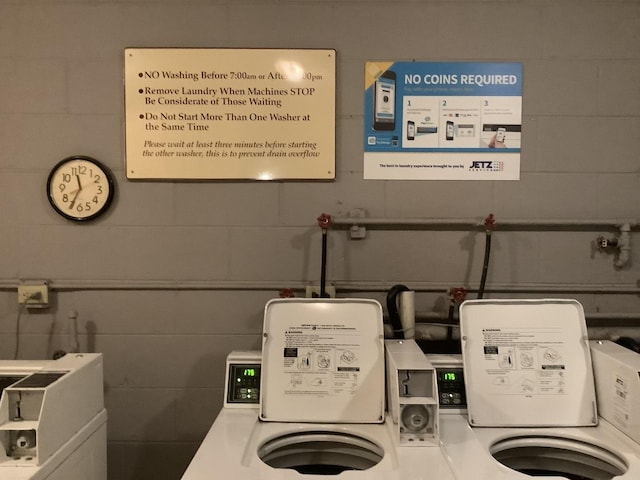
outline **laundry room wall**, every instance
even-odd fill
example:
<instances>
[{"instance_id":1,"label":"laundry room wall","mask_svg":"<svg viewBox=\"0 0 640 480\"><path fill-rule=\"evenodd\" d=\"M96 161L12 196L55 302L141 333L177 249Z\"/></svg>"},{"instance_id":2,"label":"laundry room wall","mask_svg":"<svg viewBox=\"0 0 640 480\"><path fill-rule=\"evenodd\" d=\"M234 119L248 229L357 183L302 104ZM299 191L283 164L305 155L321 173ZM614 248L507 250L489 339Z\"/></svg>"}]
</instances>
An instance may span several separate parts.
<instances>
[{"instance_id":1,"label":"laundry room wall","mask_svg":"<svg viewBox=\"0 0 640 480\"><path fill-rule=\"evenodd\" d=\"M390 219L466 219L480 223L492 212L496 219L486 297L573 297L584 303L594 334L611 337L636 334L640 251L636 225L640 202L640 3L634 0L509 0L401 1L349 0L0 0L0 359L13 359L19 337L19 358L50 358L55 350L71 348L70 317L77 316L81 350L104 353L110 480L178 480L222 404L224 358L231 349L259 349L263 307L285 287L302 296L306 285L319 283L322 233L315 220L323 212L342 219L358 208L370 217ZM127 47L333 48L337 53L337 174L334 182L131 182L124 175L123 51ZM524 78L521 177L520 181L363 181L363 85L365 61L452 61L523 62ZM465 287L473 299L482 273L484 230L449 226L369 228L365 239L351 240L344 225L329 230L327 278L340 294L382 299L387 288L399 282L417 290L417 309L427 317L447 314L450 288ZM118 190L110 213L93 223L77 226L59 217L48 204L44 186L51 167L62 158L78 154L93 156L114 171ZM47 309L22 311L18 306L16 286L24 280L49 280L52 304ZM615 238L625 222L631 226L631 260L617 268L615 249L596 249L596 237ZM504 226L513 219L538 224L527 227Z\"/></svg>"}]
</instances>

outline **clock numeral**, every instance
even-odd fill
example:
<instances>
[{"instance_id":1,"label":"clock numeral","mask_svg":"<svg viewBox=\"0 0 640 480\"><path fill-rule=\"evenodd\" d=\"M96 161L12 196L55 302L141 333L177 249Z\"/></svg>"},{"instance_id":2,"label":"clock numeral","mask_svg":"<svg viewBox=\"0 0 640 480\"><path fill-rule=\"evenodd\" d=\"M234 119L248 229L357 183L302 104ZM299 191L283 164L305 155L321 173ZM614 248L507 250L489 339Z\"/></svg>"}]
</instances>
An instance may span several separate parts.
<instances>
[{"instance_id":1,"label":"clock numeral","mask_svg":"<svg viewBox=\"0 0 640 480\"><path fill-rule=\"evenodd\" d=\"M85 166L80 165L76 167L72 167L72 171L71 175L85 175L87 172L87 167Z\"/></svg>"},{"instance_id":2,"label":"clock numeral","mask_svg":"<svg viewBox=\"0 0 640 480\"><path fill-rule=\"evenodd\" d=\"M91 206L89 202L85 202L84 205L81 203L77 205L76 210L79 213L81 213L85 211L91 211Z\"/></svg>"},{"instance_id":3,"label":"clock numeral","mask_svg":"<svg viewBox=\"0 0 640 480\"><path fill-rule=\"evenodd\" d=\"M66 189L66 185L63 183L62 183L58 185L58 189L62 192Z\"/></svg>"},{"instance_id":4,"label":"clock numeral","mask_svg":"<svg viewBox=\"0 0 640 480\"><path fill-rule=\"evenodd\" d=\"M67 173L63 173L62 176L63 182L69 183L71 180L71 174Z\"/></svg>"},{"instance_id":5,"label":"clock numeral","mask_svg":"<svg viewBox=\"0 0 640 480\"><path fill-rule=\"evenodd\" d=\"M100 184L98 187L98 194L102 194L103 192L102 187Z\"/></svg>"},{"instance_id":6,"label":"clock numeral","mask_svg":"<svg viewBox=\"0 0 640 480\"><path fill-rule=\"evenodd\" d=\"M94 183L99 183L101 179L100 175L95 175L94 179Z\"/></svg>"},{"instance_id":7,"label":"clock numeral","mask_svg":"<svg viewBox=\"0 0 640 480\"><path fill-rule=\"evenodd\" d=\"M64 203L65 201L65 203L69 201L68 195L66 194L67 193L63 194L62 199Z\"/></svg>"}]
</instances>

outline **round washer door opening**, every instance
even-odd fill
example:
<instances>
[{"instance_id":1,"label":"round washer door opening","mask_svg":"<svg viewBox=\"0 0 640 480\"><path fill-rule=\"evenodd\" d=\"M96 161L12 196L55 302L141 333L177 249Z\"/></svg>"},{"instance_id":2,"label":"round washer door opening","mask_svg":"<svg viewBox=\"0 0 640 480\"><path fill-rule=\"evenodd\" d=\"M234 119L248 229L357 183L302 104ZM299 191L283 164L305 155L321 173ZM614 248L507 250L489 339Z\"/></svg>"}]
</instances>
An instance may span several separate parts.
<instances>
[{"instance_id":1,"label":"round washer door opening","mask_svg":"<svg viewBox=\"0 0 640 480\"><path fill-rule=\"evenodd\" d=\"M307 431L288 434L263 442L258 449L257 454L262 461L273 468L293 469L302 474L323 475L336 475L346 470L366 470L378 464L384 456L384 451L381 446L366 438L353 434L322 431Z\"/></svg>"},{"instance_id":2,"label":"round washer door opening","mask_svg":"<svg viewBox=\"0 0 640 480\"><path fill-rule=\"evenodd\" d=\"M491 446L490 452L497 461L514 470L535 477L558 476L573 480L610 480L627 472L628 464L622 457L615 453L602 447L587 442L554 436L523 436L509 438L498 441Z\"/></svg>"}]
</instances>

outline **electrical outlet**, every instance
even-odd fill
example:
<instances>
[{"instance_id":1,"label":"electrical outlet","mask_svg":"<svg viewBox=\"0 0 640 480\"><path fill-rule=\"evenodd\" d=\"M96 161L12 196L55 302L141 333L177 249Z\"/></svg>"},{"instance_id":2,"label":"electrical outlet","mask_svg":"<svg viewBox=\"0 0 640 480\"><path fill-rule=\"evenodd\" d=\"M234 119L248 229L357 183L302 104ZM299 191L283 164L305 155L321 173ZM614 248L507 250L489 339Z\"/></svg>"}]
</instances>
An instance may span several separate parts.
<instances>
[{"instance_id":1,"label":"electrical outlet","mask_svg":"<svg viewBox=\"0 0 640 480\"><path fill-rule=\"evenodd\" d=\"M320 298L321 287L313 285L311 286L306 286L306 298ZM336 298L336 290L334 286L330 285L325 287L325 292L328 297L332 298Z\"/></svg>"},{"instance_id":2,"label":"electrical outlet","mask_svg":"<svg viewBox=\"0 0 640 480\"><path fill-rule=\"evenodd\" d=\"M49 303L48 286L46 281L23 283L18 286L18 301L20 305L24 305L30 308L43 308L47 307Z\"/></svg>"}]
</instances>

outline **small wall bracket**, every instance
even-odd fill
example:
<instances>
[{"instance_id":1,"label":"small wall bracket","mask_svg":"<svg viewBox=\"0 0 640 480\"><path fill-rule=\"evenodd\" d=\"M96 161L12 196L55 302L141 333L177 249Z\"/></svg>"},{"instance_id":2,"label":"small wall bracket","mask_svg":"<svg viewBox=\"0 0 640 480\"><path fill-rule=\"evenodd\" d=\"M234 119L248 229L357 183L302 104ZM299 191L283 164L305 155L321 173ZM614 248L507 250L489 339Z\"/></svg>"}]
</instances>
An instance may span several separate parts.
<instances>
[{"instance_id":1,"label":"small wall bracket","mask_svg":"<svg viewBox=\"0 0 640 480\"><path fill-rule=\"evenodd\" d=\"M48 282L45 280L33 280L31 281L23 281L18 287L18 303L27 307L28 308L45 308L49 306L49 299Z\"/></svg>"},{"instance_id":2,"label":"small wall bracket","mask_svg":"<svg viewBox=\"0 0 640 480\"><path fill-rule=\"evenodd\" d=\"M350 239L357 240L366 238L367 232L366 227L358 225L356 221L350 226L349 231ZM349 218L357 219L361 219L366 217L366 211L361 208L356 208L349 211Z\"/></svg>"}]
</instances>

